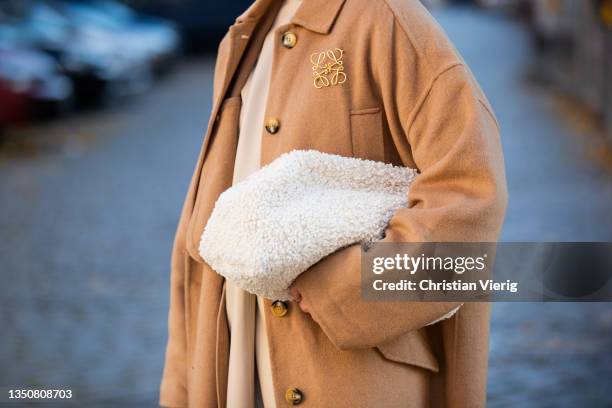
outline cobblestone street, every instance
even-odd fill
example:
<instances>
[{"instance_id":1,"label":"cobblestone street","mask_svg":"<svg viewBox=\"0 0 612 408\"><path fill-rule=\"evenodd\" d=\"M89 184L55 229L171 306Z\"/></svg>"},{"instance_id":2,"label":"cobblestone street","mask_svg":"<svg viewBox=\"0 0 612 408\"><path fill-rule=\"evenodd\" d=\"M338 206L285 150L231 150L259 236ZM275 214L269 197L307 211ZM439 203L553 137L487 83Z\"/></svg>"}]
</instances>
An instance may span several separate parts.
<instances>
[{"instance_id":1,"label":"cobblestone street","mask_svg":"<svg viewBox=\"0 0 612 408\"><path fill-rule=\"evenodd\" d=\"M0 299L0 388L46 386L72 389L76 398L75 406L100 407L113 406L156 407L166 336L170 251L175 227L208 118L212 82L213 56L186 61L152 91L123 105L9 132L0 145ZM514 20L477 10L450 8L434 13L468 62L496 111L502 130L511 199L502 238L508 241L612 241L612 161L605 151L592 117L567 99L527 79L531 70L528 33ZM489 377L489 407L612 407L612 308L609 303L573 304L503 303L494 306Z\"/></svg>"}]
</instances>

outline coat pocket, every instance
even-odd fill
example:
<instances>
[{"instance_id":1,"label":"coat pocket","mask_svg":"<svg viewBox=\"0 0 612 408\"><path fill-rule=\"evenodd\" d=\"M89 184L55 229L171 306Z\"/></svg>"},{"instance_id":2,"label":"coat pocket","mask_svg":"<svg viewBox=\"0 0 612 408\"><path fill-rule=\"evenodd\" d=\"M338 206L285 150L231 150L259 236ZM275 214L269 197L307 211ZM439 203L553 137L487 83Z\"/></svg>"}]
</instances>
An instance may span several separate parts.
<instances>
[{"instance_id":1,"label":"coat pocket","mask_svg":"<svg viewBox=\"0 0 612 408\"><path fill-rule=\"evenodd\" d=\"M386 359L395 362L416 366L430 370L437 373L440 369L438 360L433 351L427 338L427 335L424 329L412 331L376 347Z\"/></svg>"},{"instance_id":2,"label":"coat pocket","mask_svg":"<svg viewBox=\"0 0 612 408\"><path fill-rule=\"evenodd\" d=\"M382 162L385 158L384 153L383 124L382 112L380 108L377 107L350 111L350 121L352 148L354 157Z\"/></svg>"}]
</instances>

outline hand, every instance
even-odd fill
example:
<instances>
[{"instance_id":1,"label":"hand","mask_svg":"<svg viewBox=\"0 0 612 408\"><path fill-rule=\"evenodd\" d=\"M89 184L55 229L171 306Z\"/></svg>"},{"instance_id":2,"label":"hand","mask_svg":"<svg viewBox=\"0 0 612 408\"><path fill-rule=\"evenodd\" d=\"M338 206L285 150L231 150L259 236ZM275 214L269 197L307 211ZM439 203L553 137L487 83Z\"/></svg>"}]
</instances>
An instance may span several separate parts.
<instances>
[{"instance_id":1,"label":"hand","mask_svg":"<svg viewBox=\"0 0 612 408\"><path fill-rule=\"evenodd\" d=\"M298 289L294 286L292 285L290 288L290 293L294 302L295 301L302 311L303 312L309 314L310 310L307 302L302 296Z\"/></svg>"}]
</instances>

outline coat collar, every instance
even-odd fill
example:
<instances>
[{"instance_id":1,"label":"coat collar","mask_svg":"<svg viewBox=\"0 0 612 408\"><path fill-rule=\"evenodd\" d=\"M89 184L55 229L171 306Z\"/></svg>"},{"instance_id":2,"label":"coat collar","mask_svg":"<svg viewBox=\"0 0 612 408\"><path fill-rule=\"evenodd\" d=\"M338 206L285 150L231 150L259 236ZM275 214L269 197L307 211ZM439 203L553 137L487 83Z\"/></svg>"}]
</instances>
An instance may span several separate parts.
<instances>
[{"instance_id":1,"label":"coat collar","mask_svg":"<svg viewBox=\"0 0 612 408\"><path fill-rule=\"evenodd\" d=\"M292 19L291 23L295 24L317 33L325 34L329 33L345 0L301 0L302 2ZM242 15L237 18L236 23L242 23L251 20L259 20L266 11L274 2L283 0L256 0Z\"/></svg>"}]
</instances>

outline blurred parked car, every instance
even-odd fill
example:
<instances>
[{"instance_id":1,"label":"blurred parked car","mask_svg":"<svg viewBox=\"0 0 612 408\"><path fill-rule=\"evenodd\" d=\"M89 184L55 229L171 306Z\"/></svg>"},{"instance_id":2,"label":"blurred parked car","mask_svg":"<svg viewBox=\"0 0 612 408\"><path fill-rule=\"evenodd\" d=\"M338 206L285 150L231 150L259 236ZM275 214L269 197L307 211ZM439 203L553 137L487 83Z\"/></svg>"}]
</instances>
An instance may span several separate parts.
<instances>
[{"instance_id":1,"label":"blurred parked car","mask_svg":"<svg viewBox=\"0 0 612 408\"><path fill-rule=\"evenodd\" d=\"M72 82L60 72L59 66L53 58L37 50L29 48L20 42L19 31L12 26L5 23L0 23L0 126L5 126L12 123L24 121L34 116L40 116L67 110L71 106L73 95L73 89Z\"/></svg>"},{"instance_id":2,"label":"blurred parked car","mask_svg":"<svg viewBox=\"0 0 612 408\"><path fill-rule=\"evenodd\" d=\"M131 0L130 4L134 6L136 10L152 15L163 16L175 22L182 33L187 46L192 50L215 50L222 36L227 32L229 26L234 23L236 18L240 15L255 1L253 0L210 1L194 0Z\"/></svg>"},{"instance_id":3,"label":"blurred parked car","mask_svg":"<svg viewBox=\"0 0 612 408\"><path fill-rule=\"evenodd\" d=\"M112 28L96 13L91 13L89 9L77 4L53 1L37 1L28 9L22 25L23 35L36 46L54 56L68 76L72 78L75 84L78 102L94 102L105 96L117 96L136 93L148 88L152 82L153 57L142 40L137 41L135 36Z\"/></svg>"},{"instance_id":4,"label":"blurred parked car","mask_svg":"<svg viewBox=\"0 0 612 408\"><path fill-rule=\"evenodd\" d=\"M158 17L148 16L138 14L130 8L123 4L112 0L96 0L91 3L91 8L101 13L106 14L105 23L112 29L116 29L136 39L146 47L150 53L154 64L155 71L163 71L171 65L179 54L181 47L181 39L177 28L175 24L167 20Z\"/></svg>"},{"instance_id":5,"label":"blurred parked car","mask_svg":"<svg viewBox=\"0 0 612 408\"><path fill-rule=\"evenodd\" d=\"M3 128L13 124L26 121L28 117L28 99L27 95L14 88L13 84L4 78L0 78L0 133Z\"/></svg>"}]
</instances>

